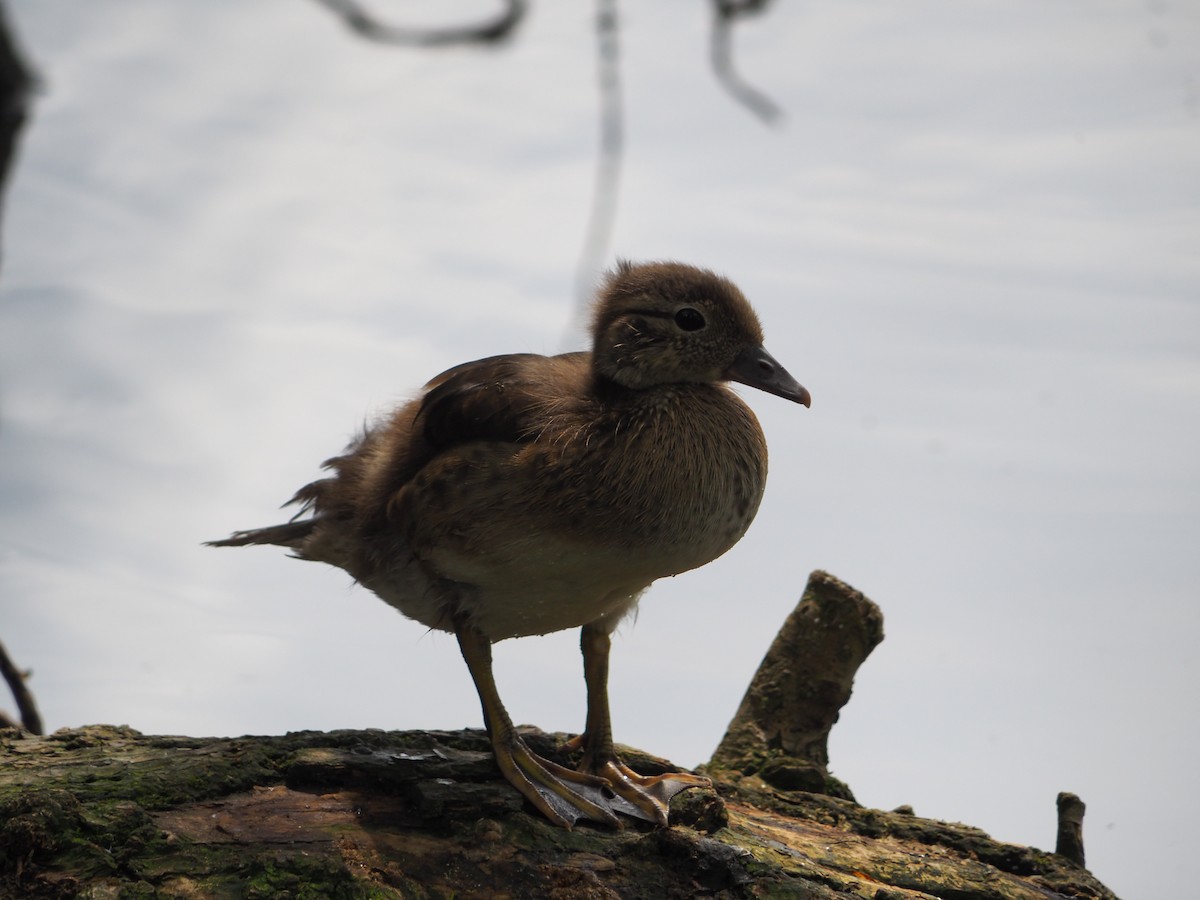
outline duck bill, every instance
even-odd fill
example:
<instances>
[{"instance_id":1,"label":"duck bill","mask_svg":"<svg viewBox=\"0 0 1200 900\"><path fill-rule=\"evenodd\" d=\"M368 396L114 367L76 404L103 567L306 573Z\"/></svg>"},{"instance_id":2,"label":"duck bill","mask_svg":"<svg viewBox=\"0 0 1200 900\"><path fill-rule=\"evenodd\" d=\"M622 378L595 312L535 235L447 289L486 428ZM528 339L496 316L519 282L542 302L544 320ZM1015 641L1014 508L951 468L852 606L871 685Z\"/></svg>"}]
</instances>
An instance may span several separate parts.
<instances>
[{"instance_id":1,"label":"duck bill","mask_svg":"<svg viewBox=\"0 0 1200 900\"><path fill-rule=\"evenodd\" d=\"M809 392L794 379L781 364L777 361L762 346L753 346L744 350L724 373L726 379L756 388L810 407L811 399Z\"/></svg>"}]
</instances>

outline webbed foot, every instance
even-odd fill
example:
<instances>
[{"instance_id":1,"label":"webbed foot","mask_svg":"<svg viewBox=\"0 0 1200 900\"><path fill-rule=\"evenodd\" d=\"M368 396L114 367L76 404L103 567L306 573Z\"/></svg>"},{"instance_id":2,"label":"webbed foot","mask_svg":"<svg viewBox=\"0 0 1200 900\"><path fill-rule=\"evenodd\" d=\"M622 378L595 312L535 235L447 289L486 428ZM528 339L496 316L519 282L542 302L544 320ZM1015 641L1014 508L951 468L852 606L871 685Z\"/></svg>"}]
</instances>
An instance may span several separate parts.
<instances>
[{"instance_id":1,"label":"webbed foot","mask_svg":"<svg viewBox=\"0 0 1200 900\"><path fill-rule=\"evenodd\" d=\"M669 819L669 806L671 798L682 791L696 787L711 787L712 783L708 778L687 773L666 773L650 776L642 776L615 758L589 769L589 773L604 780L616 797L624 801L627 808L619 811L665 827Z\"/></svg>"},{"instance_id":2,"label":"webbed foot","mask_svg":"<svg viewBox=\"0 0 1200 900\"><path fill-rule=\"evenodd\" d=\"M617 828L624 827L617 815L634 817L663 826L668 824L670 799L678 793L689 788L712 785L710 779L686 773L668 773L644 777L615 758L584 771L564 767L533 752L519 735L514 733L510 739L493 742L493 751L504 777L551 821L562 827L571 828L582 818ZM579 746L576 738L567 746Z\"/></svg>"},{"instance_id":3,"label":"webbed foot","mask_svg":"<svg viewBox=\"0 0 1200 900\"><path fill-rule=\"evenodd\" d=\"M603 778L569 769L535 754L519 735L513 732L506 738L493 739L493 750L499 767L507 780L550 820L561 827L570 828L580 819L586 819L621 828L616 812L628 812L624 800L613 809L614 793Z\"/></svg>"}]
</instances>

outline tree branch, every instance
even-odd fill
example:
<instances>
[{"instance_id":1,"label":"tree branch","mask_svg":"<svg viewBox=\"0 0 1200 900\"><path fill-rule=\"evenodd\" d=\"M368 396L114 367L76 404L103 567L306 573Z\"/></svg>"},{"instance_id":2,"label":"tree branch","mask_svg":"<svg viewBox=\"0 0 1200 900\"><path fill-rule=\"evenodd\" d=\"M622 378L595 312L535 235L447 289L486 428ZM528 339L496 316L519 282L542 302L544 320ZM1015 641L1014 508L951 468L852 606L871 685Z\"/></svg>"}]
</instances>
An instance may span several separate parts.
<instances>
[{"instance_id":1,"label":"tree branch","mask_svg":"<svg viewBox=\"0 0 1200 900\"><path fill-rule=\"evenodd\" d=\"M4 5L0 2L0 202L3 197L15 155L19 136L27 119L30 95L36 82L34 75L24 60L12 35Z\"/></svg>"},{"instance_id":2,"label":"tree branch","mask_svg":"<svg viewBox=\"0 0 1200 900\"><path fill-rule=\"evenodd\" d=\"M0 642L0 670L14 697L21 720L20 725L28 732L38 735L43 734L43 724L33 696L26 685L28 673L20 671L11 660L4 645ZM11 718L4 716L6 723L17 724Z\"/></svg>"},{"instance_id":3,"label":"tree branch","mask_svg":"<svg viewBox=\"0 0 1200 900\"><path fill-rule=\"evenodd\" d=\"M599 145L590 213L577 267L575 283L576 309L581 317L586 310L599 272L607 255L616 214L618 190L624 143L624 121L619 62L619 20L616 0L597 0L596 26Z\"/></svg>"},{"instance_id":4,"label":"tree branch","mask_svg":"<svg viewBox=\"0 0 1200 900\"><path fill-rule=\"evenodd\" d=\"M769 124L776 122L782 115L782 110L767 95L748 84L739 74L734 67L732 56L732 31L734 22L740 17L756 14L764 10L771 0L714 0L714 20L710 47L713 69L719 83L740 103L765 122Z\"/></svg>"},{"instance_id":5,"label":"tree branch","mask_svg":"<svg viewBox=\"0 0 1200 900\"><path fill-rule=\"evenodd\" d=\"M498 43L508 38L522 21L527 10L527 0L505 0L506 9L494 19L471 25L431 29L418 29L393 26L382 22L354 0L316 0L339 16L347 27L364 39L382 43L423 47L442 47L456 45Z\"/></svg>"}]
</instances>

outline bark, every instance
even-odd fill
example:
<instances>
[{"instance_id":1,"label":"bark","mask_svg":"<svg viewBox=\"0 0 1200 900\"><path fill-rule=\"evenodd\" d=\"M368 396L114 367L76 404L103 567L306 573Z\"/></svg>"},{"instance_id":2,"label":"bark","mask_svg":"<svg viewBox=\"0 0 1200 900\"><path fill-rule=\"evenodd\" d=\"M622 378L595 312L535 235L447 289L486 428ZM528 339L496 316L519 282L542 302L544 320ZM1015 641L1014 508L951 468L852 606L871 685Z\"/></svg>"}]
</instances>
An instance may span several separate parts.
<instances>
[{"instance_id":1,"label":"bark","mask_svg":"<svg viewBox=\"0 0 1200 900\"><path fill-rule=\"evenodd\" d=\"M814 573L809 589L768 655L729 734L707 769L715 788L688 791L674 799L670 829L630 820L621 831L581 825L568 832L544 821L498 773L484 731L432 732L339 731L238 738L147 737L126 727L94 726L37 737L15 729L0 732L0 898L116 897L255 898L471 898L478 897L629 898L752 897L995 900L1114 897L1079 864L1064 856L995 841L978 829L916 817L908 808L888 812L863 808L821 780L815 793L786 778L769 779L771 761L793 758L819 770L827 760L824 738L847 696L855 667L882 635L875 605L825 573ZM835 686L805 691L803 678L818 675L784 652L804 647L802 623L840 637L831 653L846 664L828 676ZM578 759L563 748L567 735L525 734L536 752L570 766ZM644 774L676 770L669 762L621 747L626 762ZM800 721L771 724L768 715L803 715ZM749 773L727 764L751 762ZM768 704L755 693L770 687Z\"/></svg>"}]
</instances>

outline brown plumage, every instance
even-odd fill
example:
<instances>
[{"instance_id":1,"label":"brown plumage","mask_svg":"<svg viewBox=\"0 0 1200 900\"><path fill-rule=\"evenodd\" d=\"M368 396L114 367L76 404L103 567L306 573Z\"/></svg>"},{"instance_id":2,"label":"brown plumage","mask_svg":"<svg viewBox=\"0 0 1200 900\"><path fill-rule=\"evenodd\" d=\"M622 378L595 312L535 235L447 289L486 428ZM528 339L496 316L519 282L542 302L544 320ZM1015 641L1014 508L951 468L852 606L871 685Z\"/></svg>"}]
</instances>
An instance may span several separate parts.
<instances>
[{"instance_id":1,"label":"brown plumage","mask_svg":"<svg viewBox=\"0 0 1200 900\"><path fill-rule=\"evenodd\" d=\"M497 356L457 366L432 379L419 396L376 425L326 466L333 474L296 492L301 516L287 524L238 533L214 545L277 544L292 548L298 557L337 565L403 613L432 628L455 632L477 685L498 762L509 780L552 820L568 826L580 816L615 823L614 810L665 823L670 795L703 780L681 775L644 779L622 766L613 753L605 690L609 633L652 581L706 564L726 551L743 536L759 506L767 470L766 444L754 414L723 382L737 380L807 405L810 397L764 349L758 318L735 286L710 272L676 263L622 264L606 279L595 308L592 351L548 357L531 354ZM589 705L581 773L571 772L533 755L514 732L491 680L490 642L553 631L582 626Z\"/></svg>"}]
</instances>

